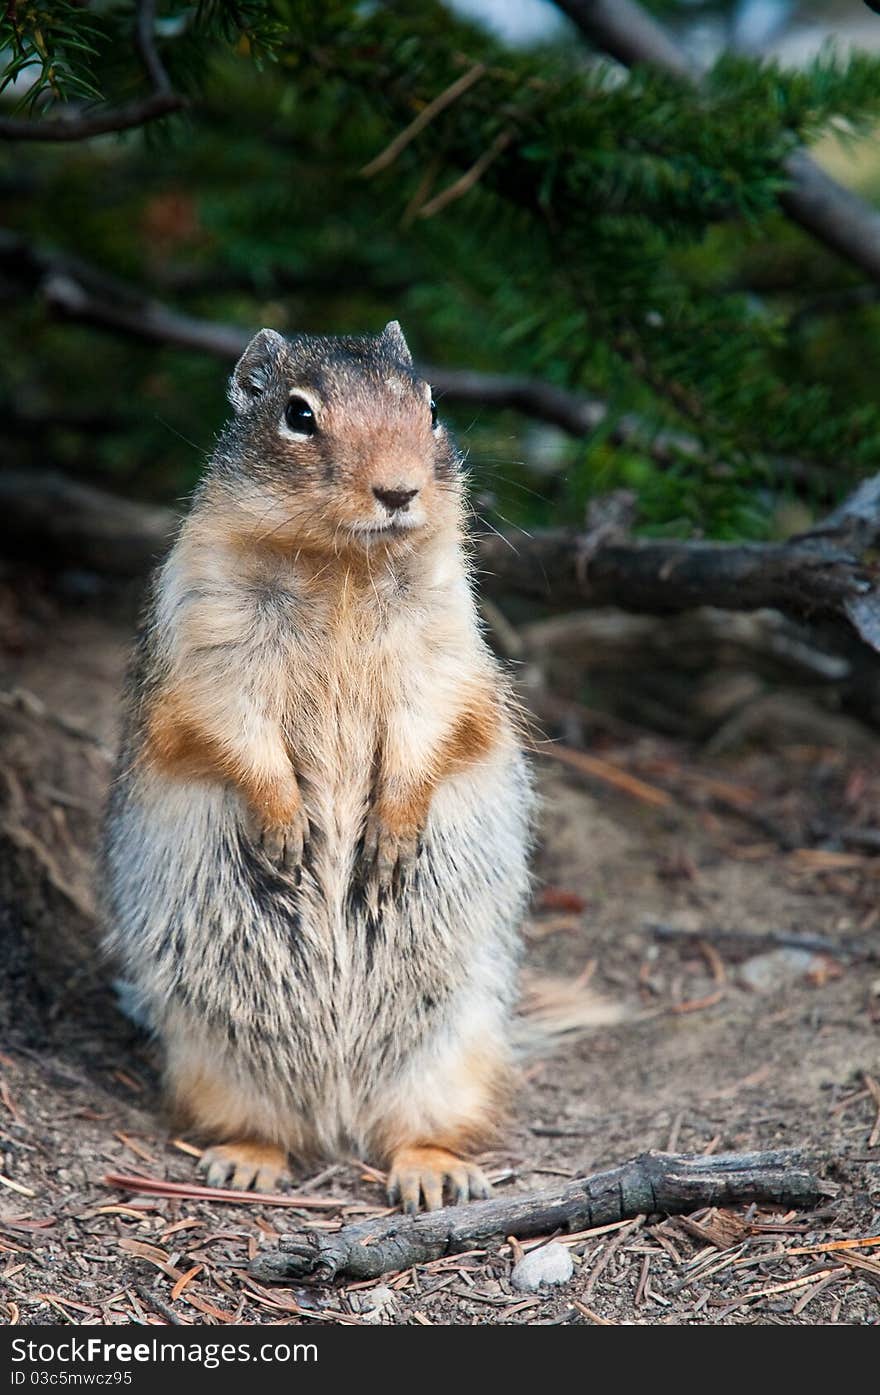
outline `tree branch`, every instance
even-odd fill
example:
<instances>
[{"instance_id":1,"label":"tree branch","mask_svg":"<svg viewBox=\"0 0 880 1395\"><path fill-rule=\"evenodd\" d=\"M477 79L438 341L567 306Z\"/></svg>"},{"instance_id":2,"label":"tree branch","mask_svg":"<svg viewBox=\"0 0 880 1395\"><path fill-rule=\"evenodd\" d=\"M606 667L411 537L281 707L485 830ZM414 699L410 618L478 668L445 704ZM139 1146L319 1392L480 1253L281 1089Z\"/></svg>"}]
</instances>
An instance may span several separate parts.
<instances>
[{"instance_id":1,"label":"tree branch","mask_svg":"<svg viewBox=\"0 0 880 1395\"><path fill-rule=\"evenodd\" d=\"M43 121L30 121L11 118L0 118L0 139L21 141L74 142L138 127L183 108L186 99L169 92L154 94L142 100L91 115L77 113Z\"/></svg>"},{"instance_id":2,"label":"tree branch","mask_svg":"<svg viewBox=\"0 0 880 1395\"><path fill-rule=\"evenodd\" d=\"M825 1189L798 1152L783 1150L704 1157L647 1152L615 1168L541 1191L492 1199L415 1216L398 1216L346 1226L336 1232L311 1232L281 1239L277 1250L255 1257L248 1271L262 1281L315 1280L326 1283L340 1275L363 1281L467 1250L499 1244L511 1235L518 1238L595 1228L640 1215L684 1213L703 1207L765 1203L785 1209L814 1206Z\"/></svg>"},{"instance_id":3,"label":"tree branch","mask_svg":"<svg viewBox=\"0 0 880 1395\"><path fill-rule=\"evenodd\" d=\"M100 328L113 330L151 343L208 353L233 362L243 351L251 336L246 330L181 314L148 297L113 302L86 287L70 272L52 271L43 280L41 288L43 298L48 308L58 315Z\"/></svg>"},{"instance_id":4,"label":"tree branch","mask_svg":"<svg viewBox=\"0 0 880 1395\"><path fill-rule=\"evenodd\" d=\"M794 151L783 163L791 185L779 195L779 201L789 218L840 256L861 268L872 280L880 282L880 213L824 172L803 150ZM590 42L628 67L642 63L694 84L699 84L701 75L662 27L633 0L556 0L556 4L577 26Z\"/></svg>"},{"instance_id":5,"label":"tree branch","mask_svg":"<svg viewBox=\"0 0 880 1395\"><path fill-rule=\"evenodd\" d=\"M250 338L245 329L185 315L75 258L39 249L13 234L0 229L0 271L6 270L14 283L40 292L48 308L57 315L156 344L207 353L227 361L237 358ZM485 373L420 362L418 369L431 384L437 396L455 402L511 410L554 426L575 437L585 437L605 426L610 411L605 402L531 377ZM607 439L612 445L634 447L663 467L688 458L703 464L706 456L698 440L686 432L667 429L657 430L634 414L625 414L607 425ZM793 483L822 488L829 484L829 473L822 465L786 458L773 462L780 474Z\"/></svg>"},{"instance_id":6,"label":"tree branch","mask_svg":"<svg viewBox=\"0 0 880 1395\"><path fill-rule=\"evenodd\" d=\"M171 509L127 500L53 473L0 470L0 545L7 555L37 558L49 569L84 568L102 575L137 579L147 574L170 544L180 519Z\"/></svg>"},{"instance_id":7,"label":"tree branch","mask_svg":"<svg viewBox=\"0 0 880 1395\"><path fill-rule=\"evenodd\" d=\"M208 353L227 361L238 357L251 337L247 330L184 315L151 298L130 292L123 301L108 299L106 295L81 283L74 266L47 271L40 288L48 309L61 316L125 334L148 342ZM438 395L457 402L514 410L556 426L573 436L586 436L601 426L608 413L607 405L597 399L575 393L536 379L447 368L423 363L418 366ZM698 452L698 442L683 433L661 432L646 441L646 448L668 462L677 453ZM635 442L639 425L630 416L615 424L610 436L620 444ZM4 256L0 242L0 266Z\"/></svg>"},{"instance_id":8,"label":"tree branch","mask_svg":"<svg viewBox=\"0 0 880 1395\"><path fill-rule=\"evenodd\" d=\"M105 134L134 128L183 108L187 100L174 91L155 44L155 28L156 8L155 0L138 0L135 19L135 42L140 58L153 90L148 97L121 106L91 113L77 110L51 119L33 121L13 118L0 118L0 139L30 141L74 142Z\"/></svg>"},{"instance_id":9,"label":"tree branch","mask_svg":"<svg viewBox=\"0 0 880 1395\"><path fill-rule=\"evenodd\" d=\"M699 73L688 57L657 21L632 0L556 0L557 7L564 12L592 44L627 67L639 65L649 66L695 83L699 80Z\"/></svg>"},{"instance_id":10,"label":"tree branch","mask_svg":"<svg viewBox=\"0 0 880 1395\"><path fill-rule=\"evenodd\" d=\"M145 70L155 93L168 92L172 90L171 82L157 50L155 39L156 11L156 0L138 0L135 21L135 42Z\"/></svg>"}]
</instances>

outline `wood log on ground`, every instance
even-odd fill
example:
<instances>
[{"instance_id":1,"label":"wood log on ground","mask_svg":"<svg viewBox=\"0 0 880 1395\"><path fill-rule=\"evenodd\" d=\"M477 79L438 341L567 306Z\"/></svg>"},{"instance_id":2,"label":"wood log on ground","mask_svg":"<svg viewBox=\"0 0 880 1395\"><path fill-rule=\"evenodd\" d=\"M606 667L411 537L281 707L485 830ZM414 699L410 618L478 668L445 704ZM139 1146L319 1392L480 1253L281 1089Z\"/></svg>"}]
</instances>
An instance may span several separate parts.
<instances>
[{"instance_id":1,"label":"wood log on ground","mask_svg":"<svg viewBox=\"0 0 880 1395\"><path fill-rule=\"evenodd\" d=\"M509 1236L520 1238L593 1228L644 1214L690 1212L700 1207L764 1203L787 1209L814 1206L822 1195L831 1192L797 1151L784 1150L709 1156L693 1156L648 1152L609 1170L542 1191L496 1198L422 1214L361 1222L335 1231L282 1237L278 1249L255 1257L249 1272L260 1280L286 1282L308 1278L326 1283L338 1276L359 1280L374 1278L448 1255L499 1243Z\"/></svg>"},{"instance_id":2,"label":"wood log on ground","mask_svg":"<svg viewBox=\"0 0 880 1395\"><path fill-rule=\"evenodd\" d=\"M733 612L772 608L797 618L842 620L874 649L880 649L880 596L874 564L860 560L863 552L880 538L880 475L866 480L832 515L810 532L781 543L747 544L640 540L628 537L622 528L610 527L600 517L584 530L555 528L513 541L492 533L477 540L477 560L483 588L491 593L513 593L534 597L557 609L609 606L636 612L666 614L708 605ZM8 553L38 558L46 566L80 566L127 577L140 576L155 562L175 530L176 516L173 511L125 501L57 475L10 472L0 475L0 544Z\"/></svg>"},{"instance_id":3,"label":"wood log on ground","mask_svg":"<svg viewBox=\"0 0 880 1395\"><path fill-rule=\"evenodd\" d=\"M702 606L741 612L771 608L801 619L844 618L874 648L880 647L880 607L871 566L862 564L856 555L833 542L811 536L772 544L739 544L637 540L604 543L590 550L587 538L576 530L546 530L515 544L492 535L481 538L478 553L483 584L490 593L511 592L528 595L560 609L607 605L642 613L667 614Z\"/></svg>"}]
</instances>

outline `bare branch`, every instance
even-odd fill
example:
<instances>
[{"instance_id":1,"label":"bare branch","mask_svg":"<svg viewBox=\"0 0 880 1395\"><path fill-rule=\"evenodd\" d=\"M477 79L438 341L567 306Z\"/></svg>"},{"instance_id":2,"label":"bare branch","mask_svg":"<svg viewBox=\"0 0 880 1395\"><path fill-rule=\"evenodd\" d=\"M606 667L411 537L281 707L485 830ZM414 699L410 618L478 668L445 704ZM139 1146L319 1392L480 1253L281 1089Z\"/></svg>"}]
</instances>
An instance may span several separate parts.
<instances>
[{"instance_id":1,"label":"bare branch","mask_svg":"<svg viewBox=\"0 0 880 1395\"><path fill-rule=\"evenodd\" d=\"M75 142L101 135L135 128L183 108L186 99L170 93L156 93L140 101L90 115L77 113L43 121L29 121L10 118L0 118L0 138L8 140L58 142Z\"/></svg>"},{"instance_id":2,"label":"bare branch","mask_svg":"<svg viewBox=\"0 0 880 1395\"><path fill-rule=\"evenodd\" d=\"M633 0L556 0L557 7L567 15L592 44L627 67L638 65L650 66L693 82L698 81L698 72L670 35Z\"/></svg>"},{"instance_id":3,"label":"bare branch","mask_svg":"<svg viewBox=\"0 0 880 1395\"><path fill-rule=\"evenodd\" d=\"M55 313L85 323L123 333L154 344L170 344L176 347L203 352L228 360L236 359L246 346L250 337L247 331L181 314L145 297L133 302L113 302L90 291L73 275L62 272L51 272L43 281L41 289L46 304Z\"/></svg>"},{"instance_id":4,"label":"bare branch","mask_svg":"<svg viewBox=\"0 0 880 1395\"><path fill-rule=\"evenodd\" d=\"M465 404L513 410L555 426L574 436L588 435L603 423L608 413L608 407L599 400L532 378L487 373L422 364L420 369L431 383L436 395Z\"/></svg>"},{"instance_id":5,"label":"bare branch","mask_svg":"<svg viewBox=\"0 0 880 1395\"><path fill-rule=\"evenodd\" d=\"M801 149L792 153L785 162L785 169L792 181L791 186L779 195L781 206L792 220L839 255L860 268L873 280L880 282L880 212L872 208L857 195L846 189L827 174Z\"/></svg>"},{"instance_id":6,"label":"bare branch","mask_svg":"<svg viewBox=\"0 0 880 1395\"><path fill-rule=\"evenodd\" d=\"M840 547L805 538L778 544L736 544L629 539L590 547L589 536L567 529L543 531L514 544L491 534L480 539L479 557L487 590L525 593L557 608L612 605L639 612L661 614L707 605L727 610L745 611L770 607L807 620L844 614L862 599L877 606L871 568Z\"/></svg>"},{"instance_id":7,"label":"bare branch","mask_svg":"<svg viewBox=\"0 0 880 1395\"><path fill-rule=\"evenodd\" d=\"M155 92L168 92L172 90L170 79L158 53L155 41L156 0L138 0L135 25L135 40L143 65Z\"/></svg>"},{"instance_id":8,"label":"bare branch","mask_svg":"<svg viewBox=\"0 0 880 1395\"><path fill-rule=\"evenodd\" d=\"M522 1238L598 1227L641 1215L686 1213L701 1207L766 1203L786 1209L813 1206L834 1187L821 1181L801 1154L790 1150L694 1156L647 1152L617 1167L541 1191L495 1198L415 1216L396 1216L349 1225L333 1233L308 1231L300 1235L281 1237L278 1248L252 1260L249 1271L260 1280L287 1282L307 1278L327 1283L339 1275L362 1280L405 1269L457 1252L499 1244L511 1236Z\"/></svg>"},{"instance_id":9,"label":"bare branch","mask_svg":"<svg viewBox=\"0 0 880 1395\"><path fill-rule=\"evenodd\" d=\"M880 213L820 169L803 150L796 150L783 163L791 183L779 196L783 209L794 222L846 260L861 268L873 281L880 281ZM668 34L633 0L556 0L557 6L568 15L590 42L628 67L638 64L654 67L682 80L698 84L701 75Z\"/></svg>"},{"instance_id":10,"label":"bare branch","mask_svg":"<svg viewBox=\"0 0 880 1395\"><path fill-rule=\"evenodd\" d=\"M57 474L8 470L0 471L0 545L6 555L50 558L52 566L61 569L72 566L87 569L105 577L138 578L148 572L169 546L179 524L179 516L170 509L127 500Z\"/></svg>"}]
</instances>

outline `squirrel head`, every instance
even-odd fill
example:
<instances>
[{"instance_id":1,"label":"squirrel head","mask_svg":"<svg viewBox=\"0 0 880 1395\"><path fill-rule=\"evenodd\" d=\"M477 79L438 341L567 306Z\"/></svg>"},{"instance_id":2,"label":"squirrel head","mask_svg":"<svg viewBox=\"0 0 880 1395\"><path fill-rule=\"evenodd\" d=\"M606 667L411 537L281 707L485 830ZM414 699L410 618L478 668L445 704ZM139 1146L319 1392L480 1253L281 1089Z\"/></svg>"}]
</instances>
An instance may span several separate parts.
<instances>
[{"instance_id":1,"label":"squirrel head","mask_svg":"<svg viewBox=\"0 0 880 1395\"><path fill-rule=\"evenodd\" d=\"M271 541L271 546L340 554L369 549L409 547L458 523L461 510L460 460L438 416L429 385L417 374L400 325L392 320L379 335L318 337L300 335L287 339L271 329L261 329L239 359L229 383L229 397L235 411L215 454L214 469L236 492L260 527L251 534Z\"/></svg>"}]
</instances>

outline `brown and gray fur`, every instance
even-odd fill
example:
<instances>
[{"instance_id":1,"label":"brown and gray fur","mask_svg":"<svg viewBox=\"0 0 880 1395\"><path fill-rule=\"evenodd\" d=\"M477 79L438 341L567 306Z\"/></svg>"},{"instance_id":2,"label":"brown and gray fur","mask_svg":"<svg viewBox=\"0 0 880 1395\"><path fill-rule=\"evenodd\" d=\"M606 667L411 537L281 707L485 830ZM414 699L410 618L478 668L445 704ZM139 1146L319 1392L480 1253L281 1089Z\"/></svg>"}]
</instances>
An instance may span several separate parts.
<instances>
[{"instance_id":1,"label":"brown and gray fur","mask_svg":"<svg viewBox=\"0 0 880 1395\"><path fill-rule=\"evenodd\" d=\"M479 630L465 541L462 467L395 322L378 336L285 339L265 329L249 345L229 384L235 415L223 433L176 541L156 579L129 686L126 729L106 822L104 882L109 943L163 1047L167 1093L176 1117L212 1146L203 1160L210 1182L263 1188L276 1182L287 1159L356 1153L390 1168L392 1190L408 1205L439 1205L444 1184L458 1200L484 1191L484 1181L465 1155L490 1139L504 1106L532 801L507 685ZM314 435L290 431L284 416L292 395L313 409ZM391 513L374 491L418 493Z\"/></svg>"}]
</instances>

